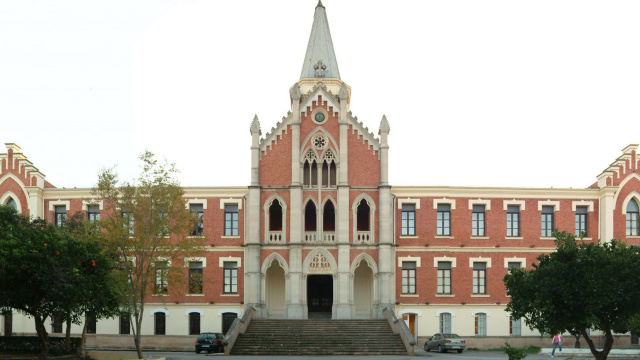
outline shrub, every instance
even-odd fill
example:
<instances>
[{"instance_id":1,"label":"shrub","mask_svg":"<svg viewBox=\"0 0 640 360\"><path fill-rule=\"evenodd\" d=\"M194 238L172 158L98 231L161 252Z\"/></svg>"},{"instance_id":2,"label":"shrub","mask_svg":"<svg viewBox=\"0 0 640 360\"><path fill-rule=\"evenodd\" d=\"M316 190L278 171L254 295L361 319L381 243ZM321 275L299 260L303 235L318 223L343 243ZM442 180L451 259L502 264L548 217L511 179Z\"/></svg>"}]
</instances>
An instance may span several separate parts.
<instances>
[{"instance_id":1,"label":"shrub","mask_svg":"<svg viewBox=\"0 0 640 360\"><path fill-rule=\"evenodd\" d=\"M509 344L505 342L505 346L501 349L508 355L508 360L521 360L525 358L528 354L528 349L525 347L513 347Z\"/></svg>"}]
</instances>

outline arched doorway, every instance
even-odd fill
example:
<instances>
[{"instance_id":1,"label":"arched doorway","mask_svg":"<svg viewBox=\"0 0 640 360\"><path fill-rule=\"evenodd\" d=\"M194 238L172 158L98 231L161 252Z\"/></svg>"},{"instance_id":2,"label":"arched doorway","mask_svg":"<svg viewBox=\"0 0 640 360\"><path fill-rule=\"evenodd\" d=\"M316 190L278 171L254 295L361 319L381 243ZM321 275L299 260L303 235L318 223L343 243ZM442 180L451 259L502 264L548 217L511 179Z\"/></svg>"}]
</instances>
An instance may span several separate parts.
<instances>
[{"instance_id":1,"label":"arched doorway","mask_svg":"<svg viewBox=\"0 0 640 360\"><path fill-rule=\"evenodd\" d=\"M373 292L373 271L369 266L367 261L360 261L354 272L353 286L355 318L366 319L372 318Z\"/></svg>"},{"instance_id":2,"label":"arched doorway","mask_svg":"<svg viewBox=\"0 0 640 360\"><path fill-rule=\"evenodd\" d=\"M331 318L332 314L333 298L333 279L332 275L309 275L307 278L307 294L308 316L310 318Z\"/></svg>"},{"instance_id":3,"label":"arched doorway","mask_svg":"<svg viewBox=\"0 0 640 360\"><path fill-rule=\"evenodd\" d=\"M273 260L266 272L266 298L267 314L268 318L284 318L285 302L285 270L281 267L280 262Z\"/></svg>"}]
</instances>

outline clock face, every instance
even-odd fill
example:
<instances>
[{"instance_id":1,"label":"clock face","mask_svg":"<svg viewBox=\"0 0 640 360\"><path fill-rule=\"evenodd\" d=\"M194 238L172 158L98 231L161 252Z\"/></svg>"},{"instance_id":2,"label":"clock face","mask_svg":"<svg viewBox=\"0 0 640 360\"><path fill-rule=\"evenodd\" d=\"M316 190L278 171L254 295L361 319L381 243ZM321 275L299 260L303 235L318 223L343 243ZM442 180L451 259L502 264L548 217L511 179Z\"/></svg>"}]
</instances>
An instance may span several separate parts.
<instances>
[{"instance_id":1,"label":"clock face","mask_svg":"<svg viewBox=\"0 0 640 360\"><path fill-rule=\"evenodd\" d=\"M320 123L324 121L325 120L325 116L324 113L320 112L317 112L315 116L315 121Z\"/></svg>"}]
</instances>

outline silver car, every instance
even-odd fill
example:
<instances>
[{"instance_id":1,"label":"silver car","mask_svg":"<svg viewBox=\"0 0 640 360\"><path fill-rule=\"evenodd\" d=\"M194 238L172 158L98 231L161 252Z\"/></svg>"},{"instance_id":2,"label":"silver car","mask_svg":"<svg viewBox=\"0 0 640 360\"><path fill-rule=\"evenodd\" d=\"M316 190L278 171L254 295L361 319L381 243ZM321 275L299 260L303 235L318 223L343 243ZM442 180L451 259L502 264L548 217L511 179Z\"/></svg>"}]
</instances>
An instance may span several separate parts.
<instances>
[{"instance_id":1,"label":"silver car","mask_svg":"<svg viewBox=\"0 0 640 360\"><path fill-rule=\"evenodd\" d=\"M457 350L458 353L462 353L465 348L465 340L460 337L459 335L450 333L437 333L430 338L425 342L424 347L425 351L437 350L441 353L446 352L449 350Z\"/></svg>"}]
</instances>

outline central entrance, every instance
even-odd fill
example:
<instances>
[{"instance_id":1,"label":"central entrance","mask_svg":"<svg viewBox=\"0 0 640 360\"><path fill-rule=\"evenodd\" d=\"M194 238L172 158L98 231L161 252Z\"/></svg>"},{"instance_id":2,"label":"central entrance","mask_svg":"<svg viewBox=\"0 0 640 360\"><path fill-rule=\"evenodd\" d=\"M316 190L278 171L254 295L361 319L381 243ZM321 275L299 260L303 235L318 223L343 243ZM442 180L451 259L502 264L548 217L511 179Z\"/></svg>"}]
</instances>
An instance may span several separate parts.
<instances>
[{"instance_id":1,"label":"central entrance","mask_svg":"<svg viewBox=\"0 0 640 360\"><path fill-rule=\"evenodd\" d=\"M333 301L333 276L329 275L309 275L307 278L307 299L309 318L322 318L326 317L331 318Z\"/></svg>"}]
</instances>

